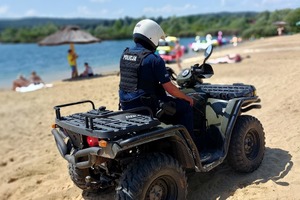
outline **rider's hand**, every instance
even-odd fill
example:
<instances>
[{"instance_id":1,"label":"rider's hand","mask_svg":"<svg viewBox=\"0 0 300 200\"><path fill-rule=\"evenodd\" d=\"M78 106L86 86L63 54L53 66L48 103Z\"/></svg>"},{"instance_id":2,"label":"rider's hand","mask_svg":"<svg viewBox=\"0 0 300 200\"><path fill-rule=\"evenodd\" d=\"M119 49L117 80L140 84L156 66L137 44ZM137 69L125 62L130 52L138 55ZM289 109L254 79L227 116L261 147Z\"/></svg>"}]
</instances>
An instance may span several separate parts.
<instances>
[{"instance_id":1,"label":"rider's hand","mask_svg":"<svg viewBox=\"0 0 300 200\"><path fill-rule=\"evenodd\" d=\"M188 96L188 99L187 99L190 104L190 106L192 106L193 108L194 102L193 98L192 98Z\"/></svg>"}]
</instances>

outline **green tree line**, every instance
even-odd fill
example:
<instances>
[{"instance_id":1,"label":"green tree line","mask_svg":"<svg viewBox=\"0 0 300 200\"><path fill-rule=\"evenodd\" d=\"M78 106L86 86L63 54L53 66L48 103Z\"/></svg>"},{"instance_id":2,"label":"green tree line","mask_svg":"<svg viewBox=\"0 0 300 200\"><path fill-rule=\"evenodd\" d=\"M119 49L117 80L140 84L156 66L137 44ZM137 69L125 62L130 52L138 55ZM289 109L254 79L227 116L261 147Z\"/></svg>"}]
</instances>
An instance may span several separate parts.
<instances>
[{"instance_id":1,"label":"green tree line","mask_svg":"<svg viewBox=\"0 0 300 200\"><path fill-rule=\"evenodd\" d=\"M222 31L224 35L236 35L244 38L257 37L264 37L277 35L277 28L273 23L277 21L284 21L287 23L284 30L285 34L297 33L300 32L300 26L296 26L296 22L300 21L300 8L294 9L286 9L273 11L257 12L241 12L233 13L227 12L208 14L191 15L178 17L174 16L166 18L159 17L153 19L161 25L167 35L173 35L179 37L193 37L196 35L205 35L209 33L216 36L218 31ZM0 20L0 42L7 43L34 43L53 33L66 25L77 25L102 40L108 40L127 39L132 37L132 31L136 23L145 17L137 18L124 17L126 18L112 20L100 19L66 19L52 18L31 18L16 20Z\"/></svg>"}]
</instances>

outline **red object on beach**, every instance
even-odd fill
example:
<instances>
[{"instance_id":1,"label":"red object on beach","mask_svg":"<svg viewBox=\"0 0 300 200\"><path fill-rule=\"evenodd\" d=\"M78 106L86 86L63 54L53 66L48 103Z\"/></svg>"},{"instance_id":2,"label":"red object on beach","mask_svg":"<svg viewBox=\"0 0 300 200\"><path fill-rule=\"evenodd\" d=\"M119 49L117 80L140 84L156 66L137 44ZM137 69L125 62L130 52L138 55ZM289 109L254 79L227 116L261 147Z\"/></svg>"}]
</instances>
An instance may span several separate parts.
<instances>
[{"instance_id":1,"label":"red object on beach","mask_svg":"<svg viewBox=\"0 0 300 200\"><path fill-rule=\"evenodd\" d=\"M160 56L163 60L167 62L171 62L175 60L176 58L176 54L160 54Z\"/></svg>"}]
</instances>

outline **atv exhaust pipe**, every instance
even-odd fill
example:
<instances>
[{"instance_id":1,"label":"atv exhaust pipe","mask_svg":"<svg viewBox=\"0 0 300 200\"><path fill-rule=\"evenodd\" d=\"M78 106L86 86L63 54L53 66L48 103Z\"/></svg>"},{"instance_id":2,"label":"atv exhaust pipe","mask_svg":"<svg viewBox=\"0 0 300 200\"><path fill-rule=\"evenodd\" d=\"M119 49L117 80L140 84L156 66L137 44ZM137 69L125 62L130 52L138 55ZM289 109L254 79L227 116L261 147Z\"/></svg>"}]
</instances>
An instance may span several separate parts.
<instances>
[{"instance_id":1,"label":"atv exhaust pipe","mask_svg":"<svg viewBox=\"0 0 300 200\"><path fill-rule=\"evenodd\" d=\"M67 146L64 141L63 138L56 129L52 129L51 133L52 133L55 139L56 144L60 154L61 154L62 157L66 157L64 156L66 155L68 151Z\"/></svg>"},{"instance_id":2,"label":"atv exhaust pipe","mask_svg":"<svg viewBox=\"0 0 300 200\"><path fill-rule=\"evenodd\" d=\"M94 164L97 160L97 156L100 156L102 148L98 147L92 147L76 151L73 155L67 154L70 152L69 151L65 142L64 141L63 136L56 130L58 129L52 129L52 131L51 131L55 139L57 147L61 156L69 162L76 166L77 168L81 169L88 168L94 165ZM86 159L78 159L80 158L88 158ZM78 161L80 160L85 160L83 161Z\"/></svg>"}]
</instances>

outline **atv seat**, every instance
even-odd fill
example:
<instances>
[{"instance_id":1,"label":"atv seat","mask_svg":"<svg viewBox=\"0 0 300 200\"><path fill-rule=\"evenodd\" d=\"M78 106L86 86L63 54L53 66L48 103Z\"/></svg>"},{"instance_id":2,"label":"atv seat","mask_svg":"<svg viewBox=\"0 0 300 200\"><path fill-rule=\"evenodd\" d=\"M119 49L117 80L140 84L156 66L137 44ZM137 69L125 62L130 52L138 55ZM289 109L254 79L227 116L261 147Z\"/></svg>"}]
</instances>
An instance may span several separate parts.
<instances>
[{"instance_id":1,"label":"atv seat","mask_svg":"<svg viewBox=\"0 0 300 200\"><path fill-rule=\"evenodd\" d=\"M238 83L230 85L209 84L202 84L197 87L201 89L200 90L208 95L208 98L214 98L226 100L229 100L233 98L246 97L256 96L255 95L255 87L251 85L237 84Z\"/></svg>"}]
</instances>

